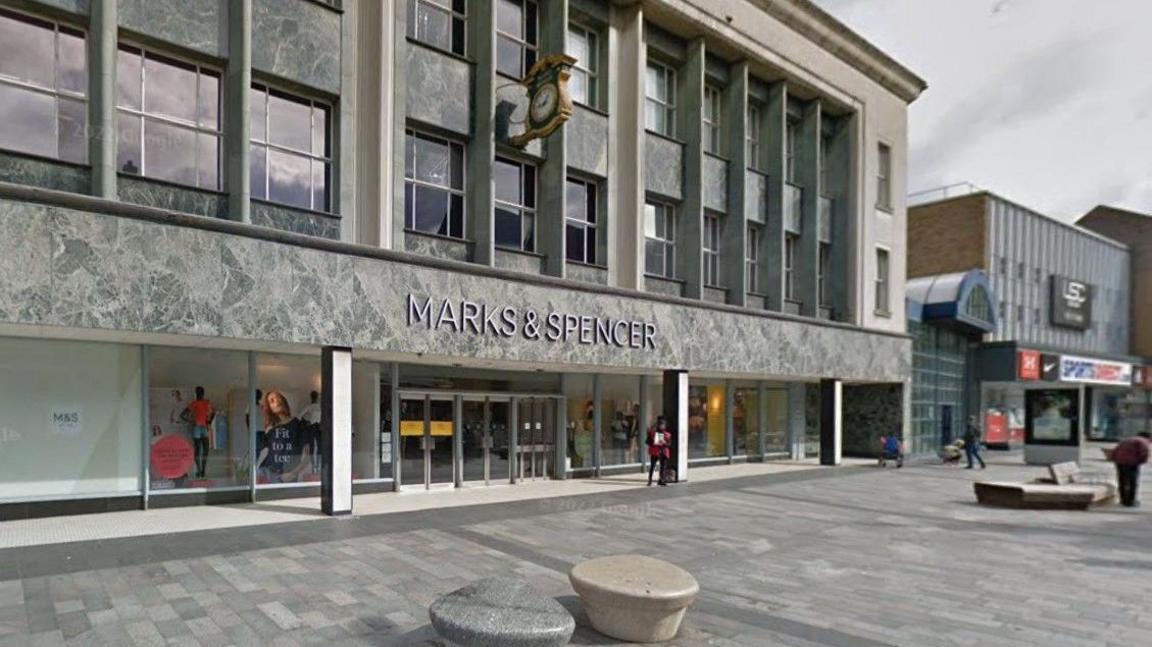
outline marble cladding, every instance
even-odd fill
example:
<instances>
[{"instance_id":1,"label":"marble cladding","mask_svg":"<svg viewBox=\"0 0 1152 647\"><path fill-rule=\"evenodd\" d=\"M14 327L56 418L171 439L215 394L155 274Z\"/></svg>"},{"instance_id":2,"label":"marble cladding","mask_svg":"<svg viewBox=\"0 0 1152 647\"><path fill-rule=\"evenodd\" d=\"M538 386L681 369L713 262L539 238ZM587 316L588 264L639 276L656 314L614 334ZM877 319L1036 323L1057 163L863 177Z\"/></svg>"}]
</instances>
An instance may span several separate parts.
<instances>
[{"instance_id":1,"label":"marble cladding","mask_svg":"<svg viewBox=\"0 0 1152 647\"><path fill-rule=\"evenodd\" d=\"M608 175L607 155L608 117L576 104L572 117L566 125L567 159L568 165L579 170L602 178Z\"/></svg>"},{"instance_id":2,"label":"marble cladding","mask_svg":"<svg viewBox=\"0 0 1152 647\"><path fill-rule=\"evenodd\" d=\"M762 310L766 309L766 299L764 296L755 294L746 294L746 307L757 310Z\"/></svg>"},{"instance_id":3,"label":"marble cladding","mask_svg":"<svg viewBox=\"0 0 1152 647\"><path fill-rule=\"evenodd\" d=\"M422 256L463 261L469 261L471 257L470 251L471 243L464 241L435 236L425 235L407 230L404 234L404 250Z\"/></svg>"},{"instance_id":4,"label":"marble cladding","mask_svg":"<svg viewBox=\"0 0 1152 647\"><path fill-rule=\"evenodd\" d=\"M768 176L750 169L745 174L745 216L750 222L767 223L768 205Z\"/></svg>"},{"instance_id":5,"label":"marble cladding","mask_svg":"<svg viewBox=\"0 0 1152 647\"><path fill-rule=\"evenodd\" d=\"M673 141L652 133L645 133L645 190L667 197L678 200L682 198L683 172L683 144Z\"/></svg>"},{"instance_id":6,"label":"marble cladding","mask_svg":"<svg viewBox=\"0 0 1152 647\"><path fill-rule=\"evenodd\" d=\"M253 224L306 235L338 240L341 232L341 222L339 217L302 210L257 200L252 200L250 210L250 217Z\"/></svg>"},{"instance_id":7,"label":"marble cladding","mask_svg":"<svg viewBox=\"0 0 1152 647\"><path fill-rule=\"evenodd\" d=\"M404 72L406 80L405 102L407 118L430 124L464 136L470 135L471 65L464 61L420 45L409 42L405 48L406 63Z\"/></svg>"},{"instance_id":8,"label":"marble cladding","mask_svg":"<svg viewBox=\"0 0 1152 647\"><path fill-rule=\"evenodd\" d=\"M89 169L43 159L0 151L0 181L77 193L88 194L91 186Z\"/></svg>"},{"instance_id":9,"label":"marble cladding","mask_svg":"<svg viewBox=\"0 0 1152 647\"><path fill-rule=\"evenodd\" d=\"M538 255L497 248L494 252L494 266L498 268L523 273L539 275L544 273L544 258Z\"/></svg>"},{"instance_id":10,"label":"marble cladding","mask_svg":"<svg viewBox=\"0 0 1152 647\"><path fill-rule=\"evenodd\" d=\"M893 433L900 434L903 426L902 384L891 384L844 385L842 393L842 454L872 457L878 454L880 436Z\"/></svg>"},{"instance_id":11,"label":"marble cladding","mask_svg":"<svg viewBox=\"0 0 1152 647\"><path fill-rule=\"evenodd\" d=\"M702 180L703 204L705 208L727 214L728 206L728 188L727 184L728 164L727 160L707 154L703 158Z\"/></svg>"},{"instance_id":12,"label":"marble cladding","mask_svg":"<svg viewBox=\"0 0 1152 647\"><path fill-rule=\"evenodd\" d=\"M218 0L118 0L118 24L128 30L216 57L226 58L228 54L226 4Z\"/></svg>"},{"instance_id":13,"label":"marble cladding","mask_svg":"<svg viewBox=\"0 0 1152 647\"><path fill-rule=\"evenodd\" d=\"M672 280L649 275L644 276L645 291L670 296L683 296L683 282Z\"/></svg>"},{"instance_id":14,"label":"marble cladding","mask_svg":"<svg viewBox=\"0 0 1152 647\"><path fill-rule=\"evenodd\" d=\"M727 290L728 289L704 286L703 288L702 295L703 300L712 303L717 303L722 304L727 303Z\"/></svg>"},{"instance_id":15,"label":"marble cladding","mask_svg":"<svg viewBox=\"0 0 1152 647\"><path fill-rule=\"evenodd\" d=\"M608 281L608 271L606 268L568 262L565 269L566 278L577 281L603 285L607 285Z\"/></svg>"},{"instance_id":16,"label":"marble cladding","mask_svg":"<svg viewBox=\"0 0 1152 647\"><path fill-rule=\"evenodd\" d=\"M341 13L317 3L306 0L253 0L253 17L252 50L253 68L273 75L336 94L341 92Z\"/></svg>"},{"instance_id":17,"label":"marble cladding","mask_svg":"<svg viewBox=\"0 0 1152 647\"><path fill-rule=\"evenodd\" d=\"M695 371L789 379L835 376L848 380L903 381L910 373L911 340L903 337L783 320L685 303L672 303L469 272L467 267L454 271L377 258L351 255L225 233L0 199L0 272L10 279L0 283L0 318L9 323L225 337L253 342L343 346L386 353L422 353L430 359L469 359L655 370L673 366ZM407 294L421 297L515 308L521 321L550 312L653 323L656 328L655 349L637 349L532 338L522 327L511 337L407 325Z\"/></svg>"},{"instance_id":18,"label":"marble cladding","mask_svg":"<svg viewBox=\"0 0 1152 647\"><path fill-rule=\"evenodd\" d=\"M139 177L120 175L118 179L118 196L121 201L168 210L220 218L227 218L227 195L188 187L180 187Z\"/></svg>"},{"instance_id":19,"label":"marble cladding","mask_svg":"<svg viewBox=\"0 0 1152 647\"><path fill-rule=\"evenodd\" d=\"M33 5L40 5L80 15L87 16L90 14L90 0L27 0Z\"/></svg>"}]
</instances>

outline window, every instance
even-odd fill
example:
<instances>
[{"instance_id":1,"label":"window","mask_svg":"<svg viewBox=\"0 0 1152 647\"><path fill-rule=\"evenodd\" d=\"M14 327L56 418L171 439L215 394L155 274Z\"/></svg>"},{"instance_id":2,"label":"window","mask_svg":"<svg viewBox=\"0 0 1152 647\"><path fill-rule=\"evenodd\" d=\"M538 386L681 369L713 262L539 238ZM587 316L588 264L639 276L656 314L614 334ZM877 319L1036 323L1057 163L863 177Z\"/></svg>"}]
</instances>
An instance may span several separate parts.
<instances>
[{"instance_id":1,"label":"window","mask_svg":"<svg viewBox=\"0 0 1152 647\"><path fill-rule=\"evenodd\" d=\"M784 242L784 296L786 300L795 301L795 270L797 247L799 236L786 232Z\"/></svg>"},{"instance_id":2,"label":"window","mask_svg":"<svg viewBox=\"0 0 1152 647\"><path fill-rule=\"evenodd\" d=\"M819 170L820 178L820 194L824 196L830 195L830 160L832 144L832 138L826 134L821 136L820 141L820 166Z\"/></svg>"},{"instance_id":3,"label":"window","mask_svg":"<svg viewBox=\"0 0 1152 647\"><path fill-rule=\"evenodd\" d=\"M674 70L669 67L649 59L647 65L646 88L646 127L654 132L671 137L675 137L676 95L676 75Z\"/></svg>"},{"instance_id":4,"label":"window","mask_svg":"<svg viewBox=\"0 0 1152 647\"><path fill-rule=\"evenodd\" d=\"M493 172L495 183L495 244L500 247L529 252L535 252L536 167L503 158L497 157L493 167Z\"/></svg>"},{"instance_id":5,"label":"window","mask_svg":"<svg viewBox=\"0 0 1152 647\"><path fill-rule=\"evenodd\" d=\"M796 154L796 146L799 135L799 123L793 119L788 119L786 124L785 133L785 181L795 185L797 181Z\"/></svg>"},{"instance_id":6,"label":"window","mask_svg":"<svg viewBox=\"0 0 1152 647\"><path fill-rule=\"evenodd\" d=\"M1007 259L1004 257L999 257L998 262L999 274L1006 275L1008 271L1007 268Z\"/></svg>"},{"instance_id":7,"label":"window","mask_svg":"<svg viewBox=\"0 0 1152 647\"><path fill-rule=\"evenodd\" d=\"M598 41L596 32L576 24L570 24L568 31L568 54L577 59L570 71L570 77L568 87L573 100L584 105L595 107L598 101L597 86L598 56Z\"/></svg>"},{"instance_id":8,"label":"window","mask_svg":"<svg viewBox=\"0 0 1152 647\"><path fill-rule=\"evenodd\" d=\"M661 203L649 202L645 206L645 271L649 274L662 277L673 278L675 274L675 211L673 206Z\"/></svg>"},{"instance_id":9,"label":"window","mask_svg":"<svg viewBox=\"0 0 1152 647\"><path fill-rule=\"evenodd\" d=\"M722 109L721 92L718 88L709 85L704 88L703 125L704 151L717 155L721 154L721 113Z\"/></svg>"},{"instance_id":10,"label":"window","mask_svg":"<svg viewBox=\"0 0 1152 647\"><path fill-rule=\"evenodd\" d=\"M418 232L464 239L464 144L408 130L406 134L405 149L405 228Z\"/></svg>"},{"instance_id":11,"label":"window","mask_svg":"<svg viewBox=\"0 0 1152 647\"><path fill-rule=\"evenodd\" d=\"M746 251L747 291L750 293L759 293L759 264L762 230L759 226L749 224L748 227L746 243L747 248Z\"/></svg>"},{"instance_id":12,"label":"window","mask_svg":"<svg viewBox=\"0 0 1152 647\"><path fill-rule=\"evenodd\" d=\"M84 33L48 22L0 11L0 116L0 147L81 164L88 161L86 128L87 124L86 90L88 82Z\"/></svg>"},{"instance_id":13,"label":"window","mask_svg":"<svg viewBox=\"0 0 1152 647\"><path fill-rule=\"evenodd\" d=\"M968 315L981 321L990 322L992 321L991 303L987 292L982 286L976 286L970 292L966 309Z\"/></svg>"},{"instance_id":14,"label":"window","mask_svg":"<svg viewBox=\"0 0 1152 647\"><path fill-rule=\"evenodd\" d=\"M746 131L747 161L748 168L756 169L760 169L761 133L761 115L759 106L755 104L750 103L747 110L747 127Z\"/></svg>"},{"instance_id":15,"label":"window","mask_svg":"<svg viewBox=\"0 0 1152 647\"><path fill-rule=\"evenodd\" d=\"M569 177L567 181L566 210L566 259L588 264L595 264L597 257L597 186L593 183Z\"/></svg>"},{"instance_id":16,"label":"window","mask_svg":"<svg viewBox=\"0 0 1152 647\"><path fill-rule=\"evenodd\" d=\"M1001 321L1005 320L1006 316L1007 309L1005 301L1000 301L998 307L998 316Z\"/></svg>"},{"instance_id":17,"label":"window","mask_svg":"<svg viewBox=\"0 0 1152 647\"><path fill-rule=\"evenodd\" d=\"M1022 262L1017 262L1017 279L1024 280L1026 273L1025 264Z\"/></svg>"},{"instance_id":18,"label":"window","mask_svg":"<svg viewBox=\"0 0 1152 647\"><path fill-rule=\"evenodd\" d=\"M331 179L330 110L326 105L311 100L296 97L254 84L250 98L250 181L252 197L291 206L318 211L328 211Z\"/></svg>"},{"instance_id":19,"label":"window","mask_svg":"<svg viewBox=\"0 0 1152 647\"><path fill-rule=\"evenodd\" d=\"M1042 280L1042 271L1040 267L1034 268L1034 275L1033 279L1035 283L1040 283Z\"/></svg>"},{"instance_id":20,"label":"window","mask_svg":"<svg viewBox=\"0 0 1152 647\"><path fill-rule=\"evenodd\" d=\"M465 28L466 12L465 0L408 0L407 37L459 55L465 55Z\"/></svg>"},{"instance_id":21,"label":"window","mask_svg":"<svg viewBox=\"0 0 1152 647\"><path fill-rule=\"evenodd\" d=\"M496 30L497 34L496 51L497 60L496 71L520 80L536 62L538 41L537 3L533 0L498 0Z\"/></svg>"},{"instance_id":22,"label":"window","mask_svg":"<svg viewBox=\"0 0 1152 647\"><path fill-rule=\"evenodd\" d=\"M827 280L829 275L831 255L831 244L822 242L819 244L818 257L817 284L818 290L818 302L820 306L829 306L829 293L827 287Z\"/></svg>"},{"instance_id":23,"label":"window","mask_svg":"<svg viewBox=\"0 0 1152 647\"><path fill-rule=\"evenodd\" d=\"M721 226L720 218L716 214L706 213L704 217L703 244L703 284L709 286L720 286L719 265Z\"/></svg>"},{"instance_id":24,"label":"window","mask_svg":"<svg viewBox=\"0 0 1152 647\"><path fill-rule=\"evenodd\" d=\"M889 251L882 248L877 248L876 253L875 308L878 313L887 314L890 312L889 305L889 270Z\"/></svg>"},{"instance_id":25,"label":"window","mask_svg":"<svg viewBox=\"0 0 1152 647\"><path fill-rule=\"evenodd\" d=\"M1024 309L1023 305L1016 305L1016 318L1018 322L1023 323L1024 321Z\"/></svg>"},{"instance_id":26,"label":"window","mask_svg":"<svg viewBox=\"0 0 1152 647\"><path fill-rule=\"evenodd\" d=\"M200 188L215 190L219 189L220 108L220 76L217 72L128 46L120 46L117 58L117 124L118 146L117 167L121 173L144 176Z\"/></svg>"},{"instance_id":27,"label":"window","mask_svg":"<svg viewBox=\"0 0 1152 647\"><path fill-rule=\"evenodd\" d=\"M1036 307L1033 310L1033 323L1037 325L1041 324L1040 308Z\"/></svg>"},{"instance_id":28,"label":"window","mask_svg":"<svg viewBox=\"0 0 1152 647\"><path fill-rule=\"evenodd\" d=\"M892 205L891 186L891 148L886 144L880 143L878 147L877 193L877 206L883 209L891 209Z\"/></svg>"}]
</instances>

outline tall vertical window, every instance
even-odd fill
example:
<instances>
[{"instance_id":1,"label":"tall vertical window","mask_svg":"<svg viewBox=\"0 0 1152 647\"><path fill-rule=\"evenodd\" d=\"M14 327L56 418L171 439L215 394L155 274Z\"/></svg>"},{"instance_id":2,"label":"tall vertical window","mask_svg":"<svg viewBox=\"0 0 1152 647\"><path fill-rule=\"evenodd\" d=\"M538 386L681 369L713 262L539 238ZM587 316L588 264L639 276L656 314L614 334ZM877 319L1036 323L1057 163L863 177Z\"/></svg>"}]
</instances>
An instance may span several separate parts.
<instances>
[{"instance_id":1,"label":"tall vertical window","mask_svg":"<svg viewBox=\"0 0 1152 647\"><path fill-rule=\"evenodd\" d=\"M751 103L749 103L747 110L747 127L746 132L747 164L749 168L755 169L759 169L761 164L760 160L761 142L761 114L759 106Z\"/></svg>"},{"instance_id":2,"label":"tall vertical window","mask_svg":"<svg viewBox=\"0 0 1152 647\"><path fill-rule=\"evenodd\" d=\"M799 122L793 119L789 118L786 123L785 132L785 181L793 184L797 183L796 149L797 142L799 135Z\"/></svg>"},{"instance_id":3,"label":"tall vertical window","mask_svg":"<svg viewBox=\"0 0 1152 647\"><path fill-rule=\"evenodd\" d=\"M675 208L667 204L648 201L645 205L645 270L647 274L674 279L675 273Z\"/></svg>"},{"instance_id":4,"label":"tall vertical window","mask_svg":"<svg viewBox=\"0 0 1152 647\"><path fill-rule=\"evenodd\" d=\"M254 84L249 102L250 122L250 180L252 197L296 207L318 211L329 211L331 178L330 109L323 104Z\"/></svg>"},{"instance_id":5,"label":"tall vertical window","mask_svg":"<svg viewBox=\"0 0 1152 647\"><path fill-rule=\"evenodd\" d=\"M784 240L784 299L792 301L796 301L795 280L795 272L798 240L800 236L790 233L786 233Z\"/></svg>"},{"instance_id":6,"label":"tall vertical window","mask_svg":"<svg viewBox=\"0 0 1152 647\"><path fill-rule=\"evenodd\" d=\"M892 204L891 185L891 150L888 145L881 143L878 146L877 189L877 206L884 209L891 209Z\"/></svg>"},{"instance_id":7,"label":"tall vertical window","mask_svg":"<svg viewBox=\"0 0 1152 647\"><path fill-rule=\"evenodd\" d=\"M523 78L537 60L538 36L537 5L535 0L497 0L496 45L497 62L496 67L497 71L517 79Z\"/></svg>"},{"instance_id":8,"label":"tall vertical window","mask_svg":"<svg viewBox=\"0 0 1152 647\"><path fill-rule=\"evenodd\" d=\"M118 146L117 167L121 173L139 175L215 191L220 185L219 177L221 128L220 113L220 77L218 72L197 65L168 58L132 46L120 46L117 55L117 126Z\"/></svg>"},{"instance_id":9,"label":"tall vertical window","mask_svg":"<svg viewBox=\"0 0 1152 647\"><path fill-rule=\"evenodd\" d=\"M672 68L650 59L647 64L646 83L646 127L654 132L671 137L675 137L676 97L676 73Z\"/></svg>"},{"instance_id":10,"label":"tall vertical window","mask_svg":"<svg viewBox=\"0 0 1152 647\"><path fill-rule=\"evenodd\" d=\"M820 181L820 194L824 196L830 195L830 166L829 162L831 153L831 147L832 140L830 136L826 135L822 135L820 139L820 165L819 169Z\"/></svg>"},{"instance_id":11,"label":"tall vertical window","mask_svg":"<svg viewBox=\"0 0 1152 647\"><path fill-rule=\"evenodd\" d=\"M407 23L407 36L419 41L459 55L465 55L465 42L466 0L408 0Z\"/></svg>"},{"instance_id":12,"label":"tall vertical window","mask_svg":"<svg viewBox=\"0 0 1152 647\"><path fill-rule=\"evenodd\" d=\"M566 259L588 264L595 264L597 259L597 189L596 184L573 178L568 178L566 186Z\"/></svg>"},{"instance_id":13,"label":"tall vertical window","mask_svg":"<svg viewBox=\"0 0 1152 647\"><path fill-rule=\"evenodd\" d=\"M829 274L831 254L831 244L822 242L819 244L818 257L818 271L817 275L818 287L818 304L821 306L828 306L829 302L827 284Z\"/></svg>"},{"instance_id":14,"label":"tall vertical window","mask_svg":"<svg viewBox=\"0 0 1152 647\"><path fill-rule=\"evenodd\" d=\"M720 219L716 214L706 213L704 217L703 243L702 247L703 255L703 284L710 286L720 286L719 268L721 225Z\"/></svg>"},{"instance_id":15,"label":"tall vertical window","mask_svg":"<svg viewBox=\"0 0 1152 647\"><path fill-rule=\"evenodd\" d=\"M704 150L710 153L719 155L721 151L721 114L722 108L721 91L714 86L706 85L704 90L703 123Z\"/></svg>"},{"instance_id":16,"label":"tall vertical window","mask_svg":"<svg viewBox=\"0 0 1152 647\"><path fill-rule=\"evenodd\" d=\"M746 243L746 272L747 292L752 293L759 293L760 253L762 230L758 225L748 224Z\"/></svg>"},{"instance_id":17,"label":"tall vertical window","mask_svg":"<svg viewBox=\"0 0 1152 647\"><path fill-rule=\"evenodd\" d=\"M568 54L577 60L570 71L569 88L572 99L577 102L589 106L596 107L598 102L598 42L596 32L577 24L570 24L568 31Z\"/></svg>"},{"instance_id":18,"label":"tall vertical window","mask_svg":"<svg viewBox=\"0 0 1152 647\"><path fill-rule=\"evenodd\" d=\"M875 305L875 309L878 313L887 314L890 312L890 301L889 297L890 287L890 278L889 251L882 248L876 248Z\"/></svg>"},{"instance_id":19,"label":"tall vertical window","mask_svg":"<svg viewBox=\"0 0 1152 647\"><path fill-rule=\"evenodd\" d=\"M0 139L0 147L77 163L87 163L87 116L86 93L88 80L84 33L56 24L0 10Z\"/></svg>"},{"instance_id":20,"label":"tall vertical window","mask_svg":"<svg viewBox=\"0 0 1152 647\"><path fill-rule=\"evenodd\" d=\"M458 238L464 238L464 146L460 143L408 130L405 142L405 227L414 231Z\"/></svg>"},{"instance_id":21,"label":"tall vertical window","mask_svg":"<svg viewBox=\"0 0 1152 647\"><path fill-rule=\"evenodd\" d=\"M495 244L500 247L530 252L535 252L536 180L536 167L504 158L496 157L493 169L495 192Z\"/></svg>"}]
</instances>

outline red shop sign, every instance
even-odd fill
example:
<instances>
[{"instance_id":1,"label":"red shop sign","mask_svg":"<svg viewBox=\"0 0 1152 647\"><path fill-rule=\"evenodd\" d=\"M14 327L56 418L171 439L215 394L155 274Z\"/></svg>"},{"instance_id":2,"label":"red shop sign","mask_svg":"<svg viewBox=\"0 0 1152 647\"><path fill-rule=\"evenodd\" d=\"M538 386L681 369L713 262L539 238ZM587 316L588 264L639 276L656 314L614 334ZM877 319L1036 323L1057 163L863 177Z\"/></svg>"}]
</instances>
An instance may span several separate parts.
<instances>
[{"instance_id":1,"label":"red shop sign","mask_svg":"<svg viewBox=\"0 0 1152 647\"><path fill-rule=\"evenodd\" d=\"M1018 378L1024 380L1039 380L1041 377L1041 355L1038 351L1026 350L1020 350L1018 353Z\"/></svg>"},{"instance_id":2,"label":"red shop sign","mask_svg":"<svg viewBox=\"0 0 1152 647\"><path fill-rule=\"evenodd\" d=\"M194 449L187 439L180 435L166 435L152 445L150 460L153 473L165 479L175 479L186 475L192 467L194 460Z\"/></svg>"}]
</instances>

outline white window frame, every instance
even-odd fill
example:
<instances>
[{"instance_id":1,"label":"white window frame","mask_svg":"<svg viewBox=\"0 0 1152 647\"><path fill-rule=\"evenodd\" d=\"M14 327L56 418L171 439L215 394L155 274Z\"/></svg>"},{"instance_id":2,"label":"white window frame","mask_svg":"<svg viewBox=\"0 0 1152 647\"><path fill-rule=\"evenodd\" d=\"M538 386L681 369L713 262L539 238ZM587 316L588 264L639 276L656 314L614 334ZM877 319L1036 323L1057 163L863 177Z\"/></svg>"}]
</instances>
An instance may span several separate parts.
<instances>
[{"instance_id":1,"label":"white window frame","mask_svg":"<svg viewBox=\"0 0 1152 647\"><path fill-rule=\"evenodd\" d=\"M892 211L892 187L891 183L892 161L892 150L890 145L885 142L878 142L877 151L877 207L886 211Z\"/></svg>"},{"instance_id":2,"label":"white window frame","mask_svg":"<svg viewBox=\"0 0 1152 647\"><path fill-rule=\"evenodd\" d=\"M721 155L722 95L722 90L711 84L705 84L704 90L702 111L703 131L703 147L705 151L714 155Z\"/></svg>"},{"instance_id":3,"label":"white window frame","mask_svg":"<svg viewBox=\"0 0 1152 647\"><path fill-rule=\"evenodd\" d=\"M570 72L573 76L578 75L584 77L587 96L582 99L573 95L573 101L594 108L599 105L598 86L599 53L598 46L599 32L578 22L569 22L567 36L569 45L575 32L584 39L589 53L589 60L577 60ZM573 87L570 79L569 88Z\"/></svg>"},{"instance_id":4,"label":"white window frame","mask_svg":"<svg viewBox=\"0 0 1152 647\"><path fill-rule=\"evenodd\" d=\"M760 255L760 250L762 242L763 231L762 227L754 223L748 223L747 227L746 250L746 292L751 293L759 293Z\"/></svg>"},{"instance_id":5,"label":"white window frame","mask_svg":"<svg viewBox=\"0 0 1152 647\"><path fill-rule=\"evenodd\" d=\"M645 204L646 209L650 206L656 209L656 218L664 218L664 236L649 235L645 230L645 238L646 246L649 241L660 243L664 251L664 268L655 276L671 279L675 278L676 224L677 217L675 205L657 200L647 200ZM647 268L647 260L644 267Z\"/></svg>"},{"instance_id":6,"label":"white window frame","mask_svg":"<svg viewBox=\"0 0 1152 647\"><path fill-rule=\"evenodd\" d=\"M890 293L891 287L891 252L886 246L875 246L875 277L874 281L875 293L875 314L886 316L891 315L891 297Z\"/></svg>"},{"instance_id":7,"label":"white window frame","mask_svg":"<svg viewBox=\"0 0 1152 647\"><path fill-rule=\"evenodd\" d=\"M586 201L585 220L579 220L569 217L565 213L565 237L567 237L567 227L575 227L582 230L584 245L581 255L582 259L574 259L570 256L571 250L565 249L565 260L590 265L595 265L597 261L595 257L599 242L599 224L598 220L599 214L599 185L595 182L582 179L578 177L568 176L565 183L582 184L591 196L591 201ZM591 259L587 258L587 253L589 237L591 237L592 247L594 253ZM586 210L591 207L591 214Z\"/></svg>"},{"instance_id":8,"label":"white window frame","mask_svg":"<svg viewBox=\"0 0 1152 647\"><path fill-rule=\"evenodd\" d=\"M263 148L265 175L264 197L258 199L292 208L301 208L297 205L292 205L273 200L268 192L271 185L269 169L269 152L273 150L299 157L303 157L309 159L309 192L310 210L328 213L333 211L332 206L334 193L332 183L334 161L331 154L333 149L334 113L333 106L326 102L284 91L276 87L261 83L252 83L250 90L253 94L261 94L265 97L264 118L264 140L258 140L250 135L249 146ZM310 151L305 151L271 142L271 124L267 97L272 94L278 94L296 102L307 103L310 109L309 120L309 143L315 142L315 125L314 110L326 111L324 140L327 146L327 153L318 155ZM315 205L315 178L311 171L312 162L320 162L326 166L327 188L326 192L327 204Z\"/></svg>"},{"instance_id":9,"label":"white window frame","mask_svg":"<svg viewBox=\"0 0 1152 647\"><path fill-rule=\"evenodd\" d=\"M449 201L449 221L447 234L435 234L462 240L466 239L468 230L467 205L465 188L467 184L467 163L462 164L459 185L459 189L453 187L454 182L451 176L451 150L453 146L460 146L462 159L466 160L467 147L465 143L408 127L405 131L404 155L405 159L405 185L423 186L438 190L442 190L453 196L458 196L461 200L463 207L461 211L460 236L452 236L451 211L451 197ZM449 148L449 177L447 186L415 178L408 173L408 152L407 137L421 138L439 143ZM429 232L424 232L414 228L414 223L408 222L408 207L405 203L404 226L406 230L429 236Z\"/></svg>"},{"instance_id":10,"label":"white window frame","mask_svg":"<svg viewBox=\"0 0 1152 647\"><path fill-rule=\"evenodd\" d=\"M508 74L508 72L499 69L499 40L503 39L512 43L520 48L520 73L514 77L521 80L539 57L539 43L540 31L539 8L537 0L508 0L514 3L519 3L521 7L521 30L525 38L499 30L499 18L496 22L497 57L495 63L498 72L502 74ZM534 29L529 29L529 13L533 15L535 22ZM531 42L525 39L529 33L535 34L536 42ZM532 55L532 64L527 63L530 51ZM527 9L530 5L535 9L531 12ZM497 4L496 11L499 11L499 0L496 0Z\"/></svg>"},{"instance_id":11,"label":"white window frame","mask_svg":"<svg viewBox=\"0 0 1152 647\"><path fill-rule=\"evenodd\" d=\"M784 300L796 302L795 270L797 246L798 246L800 236L794 233L784 232L783 255L783 266Z\"/></svg>"},{"instance_id":12,"label":"white window frame","mask_svg":"<svg viewBox=\"0 0 1152 647\"><path fill-rule=\"evenodd\" d=\"M538 247L538 233L537 204L539 200L539 169L535 164L497 155L496 160L511 165L520 166L519 204L504 201L494 196L493 200L494 204L493 218L495 219L495 208L502 208L506 210L519 212L521 220L521 234L518 239L519 247L509 247L500 245L496 248L524 252L535 253ZM526 192L525 168L532 168L532 182L534 183L532 193L534 205L526 205ZM523 225L526 220L530 220L532 224L532 236L530 249L524 245L525 236L523 230Z\"/></svg>"},{"instance_id":13,"label":"white window frame","mask_svg":"<svg viewBox=\"0 0 1152 647\"><path fill-rule=\"evenodd\" d=\"M677 83L676 70L670 66L653 59L649 58L646 64L645 79L646 129L664 136L674 138L676 134L676 105ZM650 69L655 69L661 77L667 90L667 97L654 97L650 93L647 81ZM653 111L663 112L667 126L667 130L660 130L650 120Z\"/></svg>"},{"instance_id":14,"label":"white window frame","mask_svg":"<svg viewBox=\"0 0 1152 647\"><path fill-rule=\"evenodd\" d=\"M407 37L426 45L454 53L459 56L465 55L467 44L467 0L463 4L465 12L458 12L452 7L447 7L433 0L408 0L408 10L406 32ZM434 12L447 16L449 21L448 48L444 47L440 44L428 40L420 34L417 19L421 10ZM456 21L460 21L461 27L458 32L455 27ZM455 42L457 32L460 36L460 43ZM448 4L454 4L451 0Z\"/></svg>"},{"instance_id":15,"label":"white window frame","mask_svg":"<svg viewBox=\"0 0 1152 647\"><path fill-rule=\"evenodd\" d=\"M720 287L720 243L722 222L719 215L711 212L706 212L703 217L702 245L703 285L711 287Z\"/></svg>"},{"instance_id":16,"label":"white window frame","mask_svg":"<svg viewBox=\"0 0 1152 647\"><path fill-rule=\"evenodd\" d=\"M760 170L761 132L761 113L759 105L749 102L747 110L746 146L747 164L748 168L756 170Z\"/></svg>"}]
</instances>

